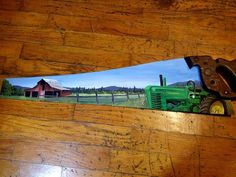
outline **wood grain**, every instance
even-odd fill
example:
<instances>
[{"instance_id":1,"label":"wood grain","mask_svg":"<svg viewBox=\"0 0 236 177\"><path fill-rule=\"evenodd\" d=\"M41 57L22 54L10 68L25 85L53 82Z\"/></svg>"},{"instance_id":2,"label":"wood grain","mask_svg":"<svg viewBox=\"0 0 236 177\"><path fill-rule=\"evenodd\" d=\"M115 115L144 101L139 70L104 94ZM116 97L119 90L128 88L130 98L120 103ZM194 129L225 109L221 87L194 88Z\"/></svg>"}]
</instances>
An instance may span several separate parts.
<instances>
[{"instance_id":1,"label":"wood grain","mask_svg":"<svg viewBox=\"0 0 236 177\"><path fill-rule=\"evenodd\" d=\"M50 106L44 102L25 102L22 105L22 101L16 100L5 100L1 99L0 102L0 109L1 114L10 115L15 115L22 116L30 118L38 119L45 120L43 119L56 120L72 120L73 111L74 109L74 105L70 104L67 105L63 104L54 103L50 103ZM40 114L35 114L39 111L37 110L40 109Z\"/></svg>"},{"instance_id":2,"label":"wood grain","mask_svg":"<svg viewBox=\"0 0 236 177\"><path fill-rule=\"evenodd\" d=\"M35 60L19 59L18 61L16 73L14 72L8 73L8 77L16 75L19 77L20 76L29 76L27 77L34 76L43 76L64 74L79 73L77 72L83 73L88 72L101 71L109 69L110 68L105 67L90 65L75 64L71 63L63 62L55 62L40 60Z\"/></svg>"},{"instance_id":3,"label":"wood grain","mask_svg":"<svg viewBox=\"0 0 236 177\"><path fill-rule=\"evenodd\" d=\"M130 60L131 56L128 54L120 54L115 52L111 52L100 50L94 50L82 48L67 47L63 46L48 46L32 44L25 44L22 53L21 57L25 59L38 60L44 60L53 62L66 63L74 64L87 65L95 66L106 67L108 68L114 64L118 65L120 67L128 66L130 64ZM113 60L110 60L111 56L116 56L116 58L113 57Z\"/></svg>"},{"instance_id":4,"label":"wood grain","mask_svg":"<svg viewBox=\"0 0 236 177\"><path fill-rule=\"evenodd\" d=\"M0 99L0 176L41 177L51 176L60 177L100 177L146 177L150 176L175 177L232 177L236 175L235 157L236 131L235 113L230 117L211 116L118 107L23 101ZM98 71L193 55L210 55L216 58L235 59L235 41L236 18L235 11L236 5L235 1L209 0L211 1L195 0L191 1L185 0L178 1L172 0L165 1L159 0L120 0L115 2L103 0L0 0L0 77L39 76L77 73ZM234 110L236 104L232 102Z\"/></svg>"},{"instance_id":5,"label":"wood grain","mask_svg":"<svg viewBox=\"0 0 236 177\"><path fill-rule=\"evenodd\" d=\"M41 29L33 27L12 26L7 25L0 25L0 38L1 40L20 41L25 42L40 43L51 44L49 43L56 44L63 44L63 33L60 33L60 31L56 31L51 29Z\"/></svg>"},{"instance_id":6,"label":"wood grain","mask_svg":"<svg viewBox=\"0 0 236 177\"><path fill-rule=\"evenodd\" d=\"M18 116L6 115L2 115L1 118L2 122L0 130L6 137L14 138L32 138L40 140L49 140L58 142L62 141L63 142L72 142L82 144L91 144L95 145L121 147L128 148L130 145L130 128L120 127L116 129L112 126L95 124L77 123L75 128L73 122L61 121L49 121L37 120L25 118ZM38 129L38 133L35 132L36 129Z\"/></svg>"},{"instance_id":7,"label":"wood grain","mask_svg":"<svg viewBox=\"0 0 236 177\"><path fill-rule=\"evenodd\" d=\"M119 173L106 172L102 171L94 171L82 169L70 168L63 168L62 175L61 177L81 177L79 176L88 177L123 177L123 175ZM135 175L134 177L136 177Z\"/></svg>"},{"instance_id":8,"label":"wood grain","mask_svg":"<svg viewBox=\"0 0 236 177\"><path fill-rule=\"evenodd\" d=\"M95 107L92 105L76 105L74 117L75 120L82 120L88 122L95 122L109 124L114 125L118 125L127 126L127 124L136 127L156 129L161 130L178 132L190 134L198 134L211 136L213 133L213 116L198 115L196 120L196 114L189 114L186 118L184 113L168 112L149 110L143 110L120 107L97 106ZM146 120L141 118L146 117Z\"/></svg>"},{"instance_id":9,"label":"wood grain","mask_svg":"<svg viewBox=\"0 0 236 177\"><path fill-rule=\"evenodd\" d=\"M19 162L4 160L0 160L0 164L1 168L0 172L0 176L6 177L9 176L19 176L30 177L34 177L36 173L37 175L38 176L51 176L60 177L61 175L61 171L62 171L61 167L45 165L34 164L30 164Z\"/></svg>"},{"instance_id":10,"label":"wood grain","mask_svg":"<svg viewBox=\"0 0 236 177\"><path fill-rule=\"evenodd\" d=\"M68 119L63 117L71 117L71 111L61 112L69 108L67 104L57 103L36 102L34 106L33 101L23 101L24 106L19 107L14 110L13 107L17 107L22 101L12 100L1 100L0 149L0 158L25 162L31 164L43 164L69 167L64 169L62 174L75 176L79 174L88 175L103 175L114 176L119 175L130 176L126 174L145 176L157 175L175 176L207 176L207 174L216 175L211 166L201 166L201 171L199 171L199 160L203 165L210 158L211 162L215 159L221 159L225 162L225 169L234 172L234 166L227 166L226 164L233 164L235 144L233 137L226 134L218 134L218 127L214 126L216 134L211 134L202 136L199 128L200 136L196 135L192 136L192 132L180 131L176 133L174 126L181 127L188 125L184 122L171 126L173 131L167 128L166 130L155 130L151 127L138 127L131 122L126 122L126 126L112 121L109 126L104 120L97 120L89 123L86 119L82 120ZM126 108L122 112L123 116L118 116L115 110L120 108L105 106L100 106L105 108L103 115L124 118L129 121L130 111L135 109ZM48 114L34 116L32 113L38 109L47 110L42 107L48 106ZM154 111L149 117L158 118L158 111ZM215 118L213 119L218 119L225 123L233 119ZM147 115L148 111L136 109L136 114L143 112ZM165 119L174 119L172 112L170 117L166 116ZM85 108L90 105L80 105L80 109ZM94 117L96 112L92 115L93 111L90 111L90 117ZM25 106L25 112L18 111ZM194 117L197 119L205 123L205 119L201 119ZM142 119L142 115L135 119ZM222 138L215 138L218 136L222 136ZM89 171L95 169L100 171ZM148 118L146 122L151 121ZM31 113L27 111L31 109ZM124 113L128 110L128 114ZM147 118L144 117L143 121Z\"/></svg>"},{"instance_id":11,"label":"wood grain","mask_svg":"<svg viewBox=\"0 0 236 177\"><path fill-rule=\"evenodd\" d=\"M166 59L177 58L190 55L211 55L215 58L221 57L230 60L235 58L235 49L234 44L236 40L234 36L235 23L233 10L235 4L231 1L224 3L218 0L213 0L209 2L197 1L166 2L147 0L142 3L134 1L135 5L130 2L120 2L115 5L108 1L91 1L88 3L84 1L69 1L41 0L32 1L26 0L11 0L8 2L1 1L0 22L0 39L26 43L23 52L14 58L28 57L32 60L38 60L31 66L37 69L38 74L28 73L24 69L20 73L8 72L8 76L26 76L45 75L43 70L41 70L42 63L39 59L57 63L64 62L87 64L88 62L98 66L103 66L105 62L111 68L122 67ZM79 68L66 67L62 69L59 65L58 67L50 68L51 72L47 71L47 75L84 72ZM39 47L40 51L35 56L36 49L31 47L36 43L44 45ZM87 68L87 71L94 71L94 68ZM117 52L117 53L104 52L106 51Z\"/></svg>"},{"instance_id":12,"label":"wood grain","mask_svg":"<svg viewBox=\"0 0 236 177\"><path fill-rule=\"evenodd\" d=\"M0 158L7 159L13 159L16 161L23 161L28 163L43 164L47 164L61 166L65 166L73 168L85 168L93 170L102 170L106 171L108 169L110 160L110 150L109 148L94 146L88 146L78 145L70 143L67 144L63 143L58 143L46 141L47 142L41 142L33 140L21 140L5 139L1 139L0 154Z\"/></svg>"},{"instance_id":13,"label":"wood grain","mask_svg":"<svg viewBox=\"0 0 236 177\"><path fill-rule=\"evenodd\" d=\"M0 10L0 24L3 25L9 25L26 26L30 26L41 27L46 25L48 19L48 15L46 14L42 14L30 12L14 11Z\"/></svg>"}]
</instances>

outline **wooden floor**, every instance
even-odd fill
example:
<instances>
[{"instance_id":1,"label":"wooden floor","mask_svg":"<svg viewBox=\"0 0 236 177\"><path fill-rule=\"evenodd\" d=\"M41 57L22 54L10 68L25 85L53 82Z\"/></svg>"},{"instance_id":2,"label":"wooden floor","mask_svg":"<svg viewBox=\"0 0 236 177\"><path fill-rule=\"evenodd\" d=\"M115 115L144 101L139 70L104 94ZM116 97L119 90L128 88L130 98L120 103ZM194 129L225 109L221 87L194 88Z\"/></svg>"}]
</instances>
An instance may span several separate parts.
<instances>
[{"instance_id":1,"label":"wooden floor","mask_svg":"<svg viewBox=\"0 0 236 177\"><path fill-rule=\"evenodd\" d=\"M105 106L37 102L0 99L0 177L170 177L236 177L236 114L229 118L200 115ZM0 0L0 78L27 76L36 76L78 73L104 70L193 55L207 55L233 60L236 55L236 1L230 0L126 0Z\"/></svg>"},{"instance_id":2,"label":"wooden floor","mask_svg":"<svg viewBox=\"0 0 236 177\"><path fill-rule=\"evenodd\" d=\"M142 176L185 177L203 177L218 176L231 177L236 176L236 117L228 118L189 114L169 112L134 109L105 106L54 103L8 100L0 100L0 110L1 114L0 131L0 177L7 177L78 177L82 176L91 177L115 177L113 176L126 177L131 176L138 177Z\"/></svg>"}]
</instances>

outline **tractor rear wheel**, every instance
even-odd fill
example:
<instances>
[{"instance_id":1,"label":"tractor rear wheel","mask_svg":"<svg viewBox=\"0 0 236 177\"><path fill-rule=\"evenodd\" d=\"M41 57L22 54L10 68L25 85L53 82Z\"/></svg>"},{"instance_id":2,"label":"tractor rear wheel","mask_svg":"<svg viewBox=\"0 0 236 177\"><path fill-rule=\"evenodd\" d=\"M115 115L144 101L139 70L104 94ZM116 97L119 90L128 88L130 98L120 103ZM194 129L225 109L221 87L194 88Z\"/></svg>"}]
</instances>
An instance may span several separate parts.
<instances>
[{"instance_id":1,"label":"tractor rear wheel","mask_svg":"<svg viewBox=\"0 0 236 177\"><path fill-rule=\"evenodd\" d=\"M209 114L210 114L227 115L227 111L226 102L223 100L221 100L213 96L209 96L202 100L202 101L200 105L200 113Z\"/></svg>"}]
</instances>

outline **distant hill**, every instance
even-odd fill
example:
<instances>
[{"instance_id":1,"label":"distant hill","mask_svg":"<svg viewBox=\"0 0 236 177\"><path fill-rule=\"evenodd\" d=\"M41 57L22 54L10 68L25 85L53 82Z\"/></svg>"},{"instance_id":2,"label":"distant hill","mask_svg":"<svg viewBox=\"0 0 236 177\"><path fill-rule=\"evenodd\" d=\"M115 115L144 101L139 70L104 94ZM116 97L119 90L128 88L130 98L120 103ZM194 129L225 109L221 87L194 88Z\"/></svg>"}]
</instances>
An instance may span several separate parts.
<instances>
[{"instance_id":1,"label":"distant hill","mask_svg":"<svg viewBox=\"0 0 236 177\"><path fill-rule=\"evenodd\" d=\"M109 86L107 87L103 87L102 90L105 91L133 91L134 89L134 87L128 87L130 88L126 87L123 87L113 86ZM143 89L141 88L136 88L135 86L135 91L143 91ZM102 88L97 89L99 90Z\"/></svg>"},{"instance_id":2,"label":"distant hill","mask_svg":"<svg viewBox=\"0 0 236 177\"><path fill-rule=\"evenodd\" d=\"M107 86L109 87L104 87L103 90L106 91L118 91L124 89L128 89L126 88L115 86Z\"/></svg>"},{"instance_id":3,"label":"distant hill","mask_svg":"<svg viewBox=\"0 0 236 177\"><path fill-rule=\"evenodd\" d=\"M186 86L188 81L183 81L185 82L178 82L168 85L169 86L178 87L182 87ZM201 81L194 81L195 83L196 88L202 88L202 84Z\"/></svg>"},{"instance_id":4,"label":"distant hill","mask_svg":"<svg viewBox=\"0 0 236 177\"><path fill-rule=\"evenodd\" d=\"M29 87L24 87L16 85L13 85L13 88L18 89L23 89L21 90L29 89Z\"/></svg>"}]
</instances>

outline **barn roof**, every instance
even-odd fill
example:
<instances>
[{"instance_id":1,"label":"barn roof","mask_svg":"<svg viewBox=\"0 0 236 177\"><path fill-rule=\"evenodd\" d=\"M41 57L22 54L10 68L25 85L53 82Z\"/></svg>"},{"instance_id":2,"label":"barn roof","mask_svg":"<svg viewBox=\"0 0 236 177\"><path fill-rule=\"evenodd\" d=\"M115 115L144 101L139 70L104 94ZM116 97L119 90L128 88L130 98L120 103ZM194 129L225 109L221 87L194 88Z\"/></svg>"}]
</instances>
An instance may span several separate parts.
<instances>
[{"instance_id":1,"label":"barn roof","mask_svg":"<svg viewBox=\"0 0 236 177\"><path fill-rule=\"evenodd\" d=\"M48 83L51 87L61 90L69 90L69 89L62 87L58 81L53 79L47 79L43 78L42 80L43 80Z\"/></svg>"}]
</instances>

